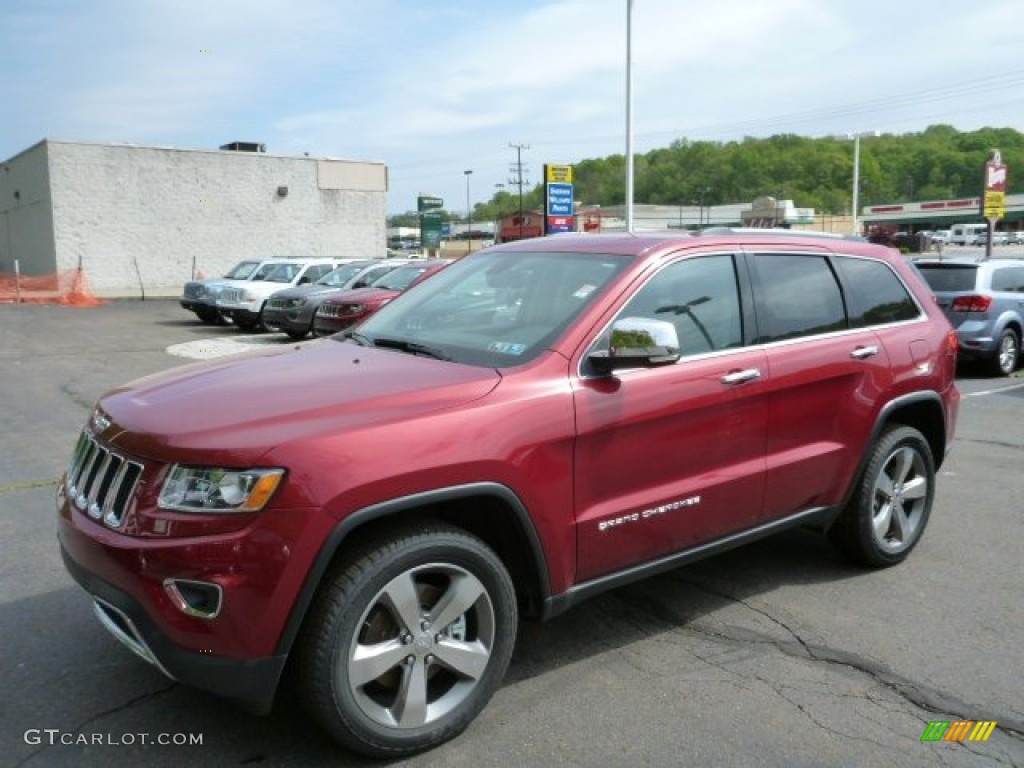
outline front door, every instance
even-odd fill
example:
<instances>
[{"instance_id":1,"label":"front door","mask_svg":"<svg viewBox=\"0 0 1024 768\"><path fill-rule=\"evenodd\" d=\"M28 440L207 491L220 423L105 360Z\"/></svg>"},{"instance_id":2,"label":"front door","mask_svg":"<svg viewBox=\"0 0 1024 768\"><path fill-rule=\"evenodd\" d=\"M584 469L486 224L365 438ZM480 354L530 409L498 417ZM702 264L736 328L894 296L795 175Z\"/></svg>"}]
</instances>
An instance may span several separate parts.
<instances>
[{"instance_id":1,"label":"front door","mask_svg":"<svg viewBox=\"0 0 1024 768\"><path fill-rule=\"evenodd\" d=\"M588 376L585 365L574 385L577 437L574 471L579 554L579 580L586 580L721 537L754 524L762 512L766 414L764 403L766 367L763 349L745 346L745 324L735 258L731 253L686 258L667 265L644 284L615 317L669 320L676 326L682 358L674 364L653 368L622 370L609 377Z\"/></svg>"}]
</instances>

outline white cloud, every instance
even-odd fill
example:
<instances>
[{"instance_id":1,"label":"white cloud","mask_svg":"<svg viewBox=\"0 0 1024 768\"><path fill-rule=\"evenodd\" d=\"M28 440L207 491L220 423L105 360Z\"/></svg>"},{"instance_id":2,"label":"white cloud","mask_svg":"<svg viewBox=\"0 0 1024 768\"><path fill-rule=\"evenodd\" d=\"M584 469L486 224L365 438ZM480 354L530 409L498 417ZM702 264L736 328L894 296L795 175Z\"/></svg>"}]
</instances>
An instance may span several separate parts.
<instances>
[{"instance_id":1,"label":"white cloud","mask_svg":"<svg viewBox=\"0 0 1024 768\"><path fill-rule=\"evenodd\" d=\"M474 167L473 184L487 197L515 157L508 143L529 143L533 179L546 160L571 161L623 151L624 138L625 0L456 0L430 4L405 0L219 0L137 3L126 0L53 0L48 4L0 6L0 63L17 75L0 82L5 122L0 153L7 157L45 136L210 147L236 138L265 142L272 151L382 159L392 165L392 208L410 207L419 188L431 187L454 199L465 196L463 169ZM948 122L966 130L983 124L1024 125L1023 75L1016 62L1024 5L1015 0L983 0L924 13L919 4L861 0L717 0L634 0L633 63L637 150L642 151L680 137L721 140L786 132L820 135L856 129L919 130L934 122ZM973 80L977 83L946 100L940 87Z\"/></svg>"}]
</instances>

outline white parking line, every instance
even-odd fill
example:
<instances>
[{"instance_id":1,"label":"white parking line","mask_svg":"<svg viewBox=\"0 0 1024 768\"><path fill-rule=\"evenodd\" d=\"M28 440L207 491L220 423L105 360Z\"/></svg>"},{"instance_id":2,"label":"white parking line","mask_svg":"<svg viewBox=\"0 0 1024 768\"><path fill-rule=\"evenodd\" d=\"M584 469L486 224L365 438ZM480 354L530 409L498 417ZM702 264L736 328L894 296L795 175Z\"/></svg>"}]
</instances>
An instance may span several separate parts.
<instances>
[{"instance_id":1,"label":"white parking line","mask_svg":"<svg viewBox=\"0 0 1024 768\"><path fill-rule=\"evenodd\" d=\"M975 397L1001 393L1022 388L1024 388L1024 383L1017 384L999 388L964 394L962 394L962 398Z\"/></svg>"}]
</instances>

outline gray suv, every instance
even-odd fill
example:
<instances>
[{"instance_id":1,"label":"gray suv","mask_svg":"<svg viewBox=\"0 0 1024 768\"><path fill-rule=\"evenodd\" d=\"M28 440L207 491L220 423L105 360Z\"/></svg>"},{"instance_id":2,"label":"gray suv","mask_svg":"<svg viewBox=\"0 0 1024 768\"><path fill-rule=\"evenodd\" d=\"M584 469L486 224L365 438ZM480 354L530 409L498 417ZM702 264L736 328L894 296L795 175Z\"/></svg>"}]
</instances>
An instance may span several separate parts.
<instances>
[{"instance_id":1,"label":"gray suv","mask_svg":"<svg viewBox=\"0 0 1024 768\"><path fill-rule=\"evenodd\" d=\"M942 309L957 332L959 343L959 355L962 359L982 361L994 374L1007 376L1013 373L1020 359L1021 342L1024 329L1024 260L1007 259L974 260L966 259L915 261L916 266L935 294Z\"/></svg>"}]
</instances>

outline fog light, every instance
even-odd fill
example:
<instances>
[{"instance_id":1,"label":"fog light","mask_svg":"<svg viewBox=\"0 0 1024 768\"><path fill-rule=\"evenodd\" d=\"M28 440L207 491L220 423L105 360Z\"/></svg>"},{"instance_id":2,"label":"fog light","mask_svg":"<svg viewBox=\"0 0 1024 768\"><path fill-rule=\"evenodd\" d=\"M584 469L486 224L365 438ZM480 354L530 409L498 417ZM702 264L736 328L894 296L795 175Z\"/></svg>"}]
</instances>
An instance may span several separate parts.
<instances>
[{"instance_id":1,"label":"fog light","mask_svg":"<svg viewBox=\"0 0 1024 768\"><path fill-rule=\"evenodd\" d=\"M165 580L163 587L177 608L187 615L205 619L215 619L221 610L223 599L223 591L220 585L213 583L192 580L172 578Z\"/></svg>"}]
</instances>

